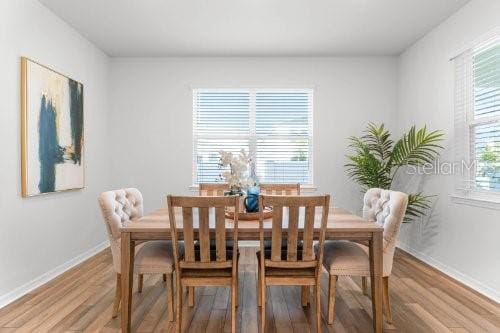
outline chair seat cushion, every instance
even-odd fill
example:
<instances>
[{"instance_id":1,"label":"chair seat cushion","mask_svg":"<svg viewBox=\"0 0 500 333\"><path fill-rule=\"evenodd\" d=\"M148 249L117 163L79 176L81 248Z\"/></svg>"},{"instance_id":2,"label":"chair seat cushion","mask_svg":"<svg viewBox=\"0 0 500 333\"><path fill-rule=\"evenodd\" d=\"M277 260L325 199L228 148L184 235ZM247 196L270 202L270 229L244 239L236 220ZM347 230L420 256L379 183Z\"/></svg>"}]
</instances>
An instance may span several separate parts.
<instances>
[{"instance_id":1,"label":"chair seat cushion","mask_svg":"<svg viewBox=\"0 0 500 333\"><path fill-rule=\"evenodd\" d=\"M369 261L369 249L364 245L348 241L325 241L324 245L323 260L323 265L328 272L332 275L366 276L370 276ZM315 247L315 252L318 253L318 244Z\"/></svg>"},{"instance_id":2,"label":"chair seat cushion","mask_svg":"<svg viewBox=\"0 0 500 333\"><path fill-rule=\"evenodd\" d=\"M232 239L230 240L226 240L226 250L232 251L233 247L233 241ZM215 251L216 249L216 241L215 239L211 239L210 242L210 249L211 251ZM199 241L195 241L194 243L195 251L199 251L200 247L200 245Z\"/></svg>"},{"instance_id":3,"label":"chair seat cushion","mask_svg":"<svg viewBox=\"0 0 500 333\"><path fill-rule=\"evenodd\" d=\"M272 240L270 239L264 239L264 247L266 251L269 250L270 252L272 245ZM283 238L281 243L282 251L286 251L287 249L287 239L285 238ZM303 242L302 241L298 241L297 243L297 247L298 251L302 251L303 246Z\"/></svg>"},{"instance_id":4,"label":"chair seat cushion","mask_svg":"<svg viewBox=\"0 0 500 333\"><path fill-rule=\"evenodd\" d=\"M134 265L136 273L171 273L173 270L174 262L172 250L172 243L169 241L148 241L141 244L137 248L134 261Z\"/></svg>"}]
</instances>

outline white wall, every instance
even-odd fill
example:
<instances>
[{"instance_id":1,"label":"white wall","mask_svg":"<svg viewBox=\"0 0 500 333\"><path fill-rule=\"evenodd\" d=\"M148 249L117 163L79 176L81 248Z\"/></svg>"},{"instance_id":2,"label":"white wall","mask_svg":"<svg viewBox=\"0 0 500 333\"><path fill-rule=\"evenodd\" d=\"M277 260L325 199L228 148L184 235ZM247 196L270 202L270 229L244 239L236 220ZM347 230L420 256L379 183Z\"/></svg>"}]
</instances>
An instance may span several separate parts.
<instances>
[{"instance_id":1,"label":"white wall","mask_svg":"<svg viewBox=\"0 0 500 333\"><path fill-rule=\"evenodd\" d=\"M453 62L449 61L451 55L479 37L500 25L500 0L473 0L468 4L402 54L400 58L399 73L398 127L402 130L414 124L420 125L427 124L433 129L443 129L447 136L446 147L442 161L453 161L452 141L453 137L453 105L454 73ZM469 285L500 301L500 255L498 235L500 234L500 211L454 203L450 198L454 185L452 176L433 176L423 179L421 184L428 193L438 195L434 213L429 220L404 226L401 241L401 247L406 248L416 255Z\"/></svg>"},{"instance_id":2,"label":"white wall","mask_svg":"<svg viewBox=\"0 0 500 333\"><path fill-rule=\"evenodd\" d=\"M0 306L61 269L61 265L73 263L106 240L106 232L98 211L96 197L108 184L110 175L108 141L108 57L35 0L2 0L0 5L0 139L2 152L0 156L0 210L2 214L0 222ZM26 56L62 72L84 84L84 99L86 150L86 186L84 190L21 199L20 170L20 56Z\"/></svg>"},{"instance_id":3,"label":"white wall","mask_svg":"<svg viewBox=\"0 0 500 333\"><path fill-rule=\"evenodd\" d=\"M111 60L111 89L112 111L111 122L113 142L112 183L115 187L132 186L140 188L145 197L146 210L164 205L166 193L189 193L188 188L192 183L192 88L314 88L314 180L319 192L328 192L334 195L334 204L360 211L362 202L359 190L346 177L344 167L348 136L360 134L369 121L386 122L392 129L395 124L397 93L396 58L159 58L135 59L124 58Z\"/></svg>"}]
</instances>

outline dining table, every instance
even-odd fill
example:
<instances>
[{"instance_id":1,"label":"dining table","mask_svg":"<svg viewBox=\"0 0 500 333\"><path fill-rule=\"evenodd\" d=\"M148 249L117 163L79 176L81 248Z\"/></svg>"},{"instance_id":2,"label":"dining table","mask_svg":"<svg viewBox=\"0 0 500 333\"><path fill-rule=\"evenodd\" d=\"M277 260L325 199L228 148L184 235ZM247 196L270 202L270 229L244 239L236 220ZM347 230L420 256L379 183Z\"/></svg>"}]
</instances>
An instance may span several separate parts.
<instances>
[{"instance_id":1,"label":"dining table","mask_svg":"<svg viewBox=\"0 0 500 333\"><path fill-rule=\"evenodd\" d=\"M368 241L369 253L373 322L374 332L382 332L382 283L383 251L383 226L375 222L364 219L342 208L330 207L325 236L326 240ZM134 257L136 242L142 242L152 240L171 240L171 234L168 210L166 207L157 209L137 219L124 223L121 232L121 262L122 278L121 282L122 296L121 323L123 333L131 332L131 315ZM243 221L238 220L238 240L247 241L258 241L260 237L258 220ZM263 221L265 237L270 237L272 230L272 218ZM234 222L231 218L226 218L226 237L232 237ZM176 218L178 234L182 237L182 218ZM319 238L320 219L315 222L315 239ZM288 232L285 224L282 231L284 235ZM181 215L180 211L174 213ZM216 228L210 228L211 232Z\"/></svg>"}]
</instances>

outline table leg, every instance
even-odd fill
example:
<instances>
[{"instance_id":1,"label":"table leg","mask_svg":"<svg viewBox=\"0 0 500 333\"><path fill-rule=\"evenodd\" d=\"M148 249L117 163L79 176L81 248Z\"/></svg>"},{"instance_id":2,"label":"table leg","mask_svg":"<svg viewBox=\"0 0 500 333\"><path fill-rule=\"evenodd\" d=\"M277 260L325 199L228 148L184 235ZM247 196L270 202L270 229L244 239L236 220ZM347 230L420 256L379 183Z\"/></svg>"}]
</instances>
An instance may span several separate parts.
<instances>
[{"instance_id":1,"label":"table leg","mask_svg":"<svg viewBox=\"0 0 500 333\"><path fill-rule=\"evenodd\" d=\"M383 259L383 236L381 232L375 232L370 243L369 251L370 255L371 288L372 298L373 323L374 331L377 333L382 332L383 321L382 312L382 281Z\"/></svg>"},{"instance_id":2,"label":"table leg","mask_svg":"<svg viewBox=\"0 0 500 333\"><path fill-rule=\"evenodd\" d=\"M134 256L134 244L131 240L130 233L124 232L121 236L121 274L122 300L121 323L123 333L127 333L131 331L131 315L132 293L133 278Z\"/></svg>"}]
</instances>

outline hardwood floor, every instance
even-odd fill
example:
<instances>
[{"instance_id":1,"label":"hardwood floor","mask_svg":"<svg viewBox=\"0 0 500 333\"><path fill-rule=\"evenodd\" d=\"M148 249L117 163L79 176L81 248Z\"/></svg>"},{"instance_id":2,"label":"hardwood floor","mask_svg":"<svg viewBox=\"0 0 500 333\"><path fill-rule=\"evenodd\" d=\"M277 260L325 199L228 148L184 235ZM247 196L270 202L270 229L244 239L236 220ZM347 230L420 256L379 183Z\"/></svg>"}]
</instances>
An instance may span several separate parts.
<instances>
[{"instance_id":1,"label":"hardwood floor","mask_svg":"<svg viewBox=\"0 0 500 333\"><path fill-rule=\"evenodd\" d=\"M120 317L111 320L115 281L109 250L106 250L32 292L0 310L0 332L63 332L73 331L96 332L120 332ZM449 279L440 273L399 250L396 255L390 286L394 325L384 324L384 332L500 332L500 306ZM339 278L335 311L335 323L331 326L326 324L327 295L328 277L324 272L322 282L322 332L371 332L371 300L361 292L361 279ZM314 307L301 308L299 287L269 287L267 294L267 326L269 332L312 332L316 331ZM183 309L183 328L190 332L230 332L229 288L201 287L196 290L196 307ZM133 298L132 330L139 332L172 332L176 324L167 320L165 286L161 274L144 276L144 286L142 294L138 294L135 287ZM254 248L240 248L240 301L237 315L239 332L257 332L259 326L256 302L256 260Z\"/></svg>"}]
</instances>

